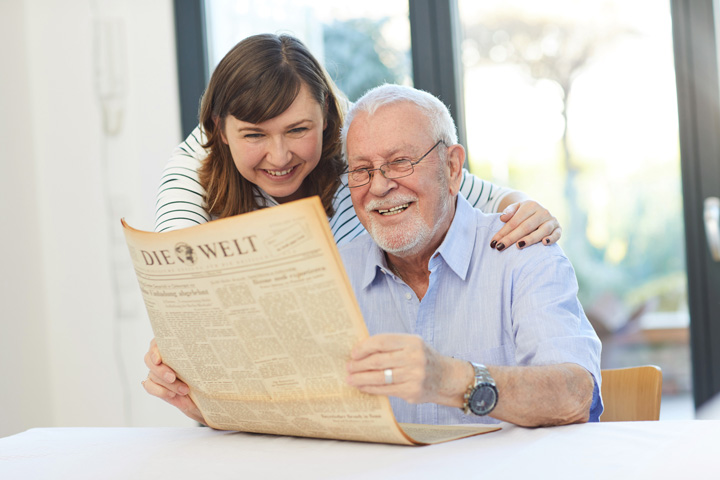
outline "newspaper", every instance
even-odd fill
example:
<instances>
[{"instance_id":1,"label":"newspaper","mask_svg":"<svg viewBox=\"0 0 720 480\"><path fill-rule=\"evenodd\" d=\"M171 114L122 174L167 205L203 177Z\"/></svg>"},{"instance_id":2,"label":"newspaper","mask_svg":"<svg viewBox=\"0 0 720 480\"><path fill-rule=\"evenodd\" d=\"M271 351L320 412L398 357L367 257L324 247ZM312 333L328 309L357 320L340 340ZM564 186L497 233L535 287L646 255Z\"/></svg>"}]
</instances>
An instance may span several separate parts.
<instances>
[{"instance_id":1,"label":"newspaper","mask_svg":"<svg viewBox=\"0 0 720 480\"><path fill-rule=\"evenodd\" d=\"M137 231L121 220L138 281L162 358L190 388L190 395L211 427L226 430L409 445L437 443L499 429L495 426L437 426L397 424L387 397L364 394L344 382L351 348L368 333L318 196L176 231L161 233Z\"/></svg>"}]
</instances>

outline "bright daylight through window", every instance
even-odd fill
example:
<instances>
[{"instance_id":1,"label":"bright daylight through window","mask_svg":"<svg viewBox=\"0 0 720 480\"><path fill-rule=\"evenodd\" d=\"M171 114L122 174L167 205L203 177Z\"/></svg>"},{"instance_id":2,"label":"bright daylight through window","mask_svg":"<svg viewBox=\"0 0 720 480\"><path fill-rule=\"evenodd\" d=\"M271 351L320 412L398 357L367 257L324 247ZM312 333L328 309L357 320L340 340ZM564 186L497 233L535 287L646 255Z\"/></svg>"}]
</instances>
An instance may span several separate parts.
<instances>
[{"instance_id":1,"label":"bright daylight through window","mask_svg":"<svg viewBox=\"0 0 720 480\"><path fill-rule=\"evenodd\" d=\"M663 367L665 395L682 397L686 416L692 416L687 296L680 173L678 123L671 21L669 2L599 0L590 2L513 0L459 1L463 32L462 51L470 165L475 173L494 182L523 190L555 212L564 228L560 244L573 262L580 286L579 296L590 319L603 341L603 369L650 363Z\"/></svg>"}]
</instances>

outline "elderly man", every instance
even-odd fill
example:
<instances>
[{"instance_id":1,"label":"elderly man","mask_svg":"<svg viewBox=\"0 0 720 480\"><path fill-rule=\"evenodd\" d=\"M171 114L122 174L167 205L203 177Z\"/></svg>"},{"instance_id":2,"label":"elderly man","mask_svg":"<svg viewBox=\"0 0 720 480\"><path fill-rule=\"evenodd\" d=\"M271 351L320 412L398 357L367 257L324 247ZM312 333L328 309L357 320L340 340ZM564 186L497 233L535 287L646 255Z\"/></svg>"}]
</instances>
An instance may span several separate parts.
<instances>
[{"instance_id":1,"label":"elderly man","mask_svg":"<svg viewBox=\"0 0 720 480\"><path fill-rule=\"evenodd\" d=\"M371 336L354 348L348 367L348 383L367 393L389 396L399 422L446 424L505 421L527 426L553 425L598 420L603 408L600 398L600 343L576 298L577 286L573 268L558 246L532 247L499 253L482 248L503 225L498 216L481 214L458 195L465 152L457 142L455 126L445 105L432 95L409 87L385 85L370 91L351 108L342 134L349 166L348 182L355 211L368 233L340 250Z\"/></svg>"}]
</instances>

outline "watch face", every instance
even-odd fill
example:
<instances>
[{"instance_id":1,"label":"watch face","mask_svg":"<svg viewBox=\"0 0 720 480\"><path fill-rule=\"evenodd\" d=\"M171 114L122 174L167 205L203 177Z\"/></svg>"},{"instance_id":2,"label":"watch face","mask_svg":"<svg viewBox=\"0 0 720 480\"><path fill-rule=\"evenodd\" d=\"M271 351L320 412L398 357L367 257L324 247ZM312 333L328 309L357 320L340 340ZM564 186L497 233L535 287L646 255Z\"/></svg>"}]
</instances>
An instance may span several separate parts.
<instances>
[{"instance_id":1,"label":"watch face","mask_svg":"<svg viewBox=\"0 0 720 480\"><path fill-rule=\"evenodd\" d=\"M477 415L487 415L494 407L497 400L497 394L495 389L488 385L480 385L472 394L469 400L469 406L471 411Z\"/></svg>"}]
</instances>

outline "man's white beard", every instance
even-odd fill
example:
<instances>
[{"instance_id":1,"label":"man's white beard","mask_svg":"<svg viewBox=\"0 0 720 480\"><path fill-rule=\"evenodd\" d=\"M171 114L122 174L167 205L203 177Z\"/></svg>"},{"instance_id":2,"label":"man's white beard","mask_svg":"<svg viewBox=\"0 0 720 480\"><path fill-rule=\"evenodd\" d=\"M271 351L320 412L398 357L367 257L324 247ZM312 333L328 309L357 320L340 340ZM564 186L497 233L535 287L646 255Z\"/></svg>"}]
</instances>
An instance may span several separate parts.
<instances>
[{"instance_id":1,"label":"man's white beard","mask_svg":"<svg viewBox=\"0 0 720 480\"><path fill-rule=\"evenodd\" d=\"M414 255L426 248L439 229L446 222L441 222L445 217L444 213L439 217L440 222L431 227L425 223L417 208L413 217L398 225L391 227L384 227L375 221L374 215L369 215L368 232L382 250L398 257L405 257ZM441 212L447 212L450 201L447 190L447 182L441 182L438 187L442 203ZM417 197L409 195L402 195L392 198L392 204L399 205L404 203L417 202ZM377 208L387 206L388 200L369 202L365 209L369 212Z\"/></svg>"},{"instance_id":2,"label":"man's white beard","mask_svg":"<svg viewBox=\"0 0 720 480\"><path fill-rule=\"evenodd\" d=\"M425 223L419 215L414 215L413 218L399 225L392 227L382 227L372 220L370 221L369 232L373 239L383 251L401 257L413 255L419 251L429 240L433 233L429 226Z\"/></svg>"}]
</instances>

